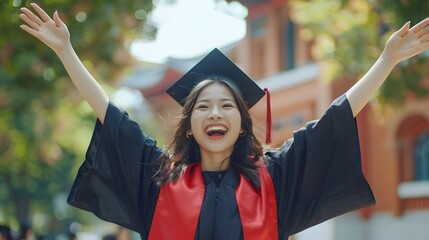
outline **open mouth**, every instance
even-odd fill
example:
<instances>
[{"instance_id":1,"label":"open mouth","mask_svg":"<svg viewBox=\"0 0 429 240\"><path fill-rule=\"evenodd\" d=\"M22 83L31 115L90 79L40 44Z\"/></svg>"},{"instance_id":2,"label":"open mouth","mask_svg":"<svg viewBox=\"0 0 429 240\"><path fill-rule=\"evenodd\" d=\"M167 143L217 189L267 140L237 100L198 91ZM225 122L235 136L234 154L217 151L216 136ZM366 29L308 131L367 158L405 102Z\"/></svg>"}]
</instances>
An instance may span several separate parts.
<instances>
[{"instance_id":1,"label":"open mouth","mask_svg":"<svg viewBox=\"0 0 429 240\"><path fill-rule=\"evenodd\" d=\"M211 137L220 136L224 136L228 130L225 126L208 126L205 131L207 135Z\"/></svg>"}]
</instances>

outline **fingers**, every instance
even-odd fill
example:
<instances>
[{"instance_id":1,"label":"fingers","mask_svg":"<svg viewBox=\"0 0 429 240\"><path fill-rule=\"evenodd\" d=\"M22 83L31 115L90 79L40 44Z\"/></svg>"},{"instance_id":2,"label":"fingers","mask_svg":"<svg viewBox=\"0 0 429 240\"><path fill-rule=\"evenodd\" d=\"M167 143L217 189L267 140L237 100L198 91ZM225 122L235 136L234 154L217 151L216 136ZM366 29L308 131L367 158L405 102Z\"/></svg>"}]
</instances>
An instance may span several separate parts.
<instances>
[{"instance_id":1,"label":"fingers","mask_svg":"<svg viewBox=\"0 0 429 240\"><path fill-rule=\"evenodd\" d=\"M36 4L35 3L31 3L31 5L35 11L39 14L40 18L44 21L42 22L47 22L52 20L48 14L41 8Z\"/></svg>"},{"instance_id":2,"label":"fingers","mask_svg":"<svg viewBox=\"0 0 429 240\"><path fill-rule=\"evenodd\" d=\"M36 38L37 36L37 31L32 28L31 28L26 25L20 25L21 30L22 29L31 35L35 36Z\"/></svg>"},{"instance_id":3,"label":"fingers","mask_svg":"<svg viewBox=\"0 0 429 240\"><path fill-rule=\"evenodd\" d=\"M405 23L403 27L396 32L400 37L402 37L406 35L410 27L410 21L406 22L408 23Z\"/></svg>"},{"instance_id":4,"label":"fingers","mask_svg":"<svg viewBox=\"0 0 429 240\"><path fill-rule=\"evenodd\" d=\"M20 16L24 14L27 18L26 19L40 26L44 23L41 19L28 9L24 7L22 8L21 9L21 10L23 14L20 15Z\"/></svg>"},{"instance_id":5,"label":"fingers","mask_svg":"<svg viewBox=\"0 0 429 240\"><path fill-rule=\"evenodd\" d=\"M424 51L428 50L429 48L429 41L428 41L421 43L418 45L416 50L417 54L422 53Z\"/></svg>"},{"instance_id":6,"label":"fingers","mask_svg":"<svg viewBox=\"0 0 429 240\"><path fill-rule=\"evenodd\" d=\"M38 31L47 23L51 24L55 22L55 25L58 27L64 24L60 19L57 12L54 13L54 17L56 20L51 19L47 13L35 3L31 3L31 5L38 15L37 15L27 8L23 7L24 8L21 8L22 13L18 16L29 26L23 27L26 25L21 25L21 28L27 32L35 36L37 36L34 34ZM34 30L36 31L30 31L30 29Z\"/></svg>"},{"instance_id":7,"label":"fingers","mask_svg":"<svg viewBox=\"0 0 429 240\"><path fill-rule=\"evenodd\" d=\"M426 27L426 33L419 37L420 41L423 43L428 42L429 40L429 27Z\"/></svg>"},{"instance_id":8,"label":"fingers","mask_svg":"<svg viewBox=\"0 0 429 240\"><path fill-rule=\"evenodd\" d=\"M420 36L419 35L421 36L422 34L419 32L423 29L429 25L429 18L427 18L423 20L414 26L409 30L413 31L416 35Z\"/></svg>"},{"instance_id":9,"label":"fingers","mask_svg":"<svg viewBox=\"0 0 429 240\"><path fill-rule=\"evenodd\" d=\"M60 18L58 13L56 10L53 15L53 19L55 23L56 27L61 27L59 26L65 25Z\"/></svg>"},{"instance_id":10,"label":"fingers","mask_svg":"<svg viewBox=\"0 0 429 240\"><path fill-rule=\"evenodd\" d=\"M21 14L19 15L21 19L25 22L33 29L38 30L40 26L26 15L25 14Z\"/></svg>"},{"instance_id":11,"label":"fingers","mask_svg":"<svg viewBox=\"0 0 429 240\"><path fill-rule=\"evenodd\" d=\"M428 35L429 31L429 25L426 25L425 27L419 30L416 34L417 37L420 38L425 37L425 35Z\"/></svg>"},{"instance_id":12,"label":"fingers","mask_svg":"<svg viewBox=\"0 0 429 240\"><path fill-rule=\"evenodd\" d=\"M35 3L31 3L31 5L35 10L39 16L38 16L31 11L25 7L21 8L22 14L20 14L21 19L22 19L30 26L34 29L38 29L37 25L38 26L42 26L41 25L52 20L46 12L36 4Z\"/></svg>"}]
</instances>

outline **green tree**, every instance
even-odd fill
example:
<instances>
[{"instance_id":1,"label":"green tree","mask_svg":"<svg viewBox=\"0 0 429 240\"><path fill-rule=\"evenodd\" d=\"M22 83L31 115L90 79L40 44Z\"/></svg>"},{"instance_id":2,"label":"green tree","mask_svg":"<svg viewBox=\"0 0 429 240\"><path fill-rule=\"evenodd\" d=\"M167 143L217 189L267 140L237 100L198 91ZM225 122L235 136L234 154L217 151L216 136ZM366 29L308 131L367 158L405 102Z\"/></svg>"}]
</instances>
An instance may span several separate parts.
<instances>
[{"instance_id":1,"label":"green tree","mask_svg":"<svg viewBox=\"0 0 429 240\"><path fill-rule=\"evenodd\" d=\"M20 29L19 25L24 23L19 19L20 7L29 6L29 1L19 0L0 0L0 81L0 222L16 225L19 221L26 220L38 213L42 213L49 218L55 215L57 219L63 219L71 216L52 207L52 198L60 193L67 193L78 166L82 160L94 122L94 116L88 106L82 100L55 54L47 47ZM71 32L73 45L84 63L96 78L104 83L112 84L134 63L127 50L127 45L133 38L145 36L152 37L156 31L146 20L147 13L152 9L152 0L47 0L40 4L50 15L57 9ZM59 223L50 221L51 229Z\"/></svg>"},{"instance_id":2,"label":"green tree","mask_svg":"<svg viewBox=\"0 0 429 240\"><path fill-rule=\"evenodd\" d=\"M416 0L398 1L381 0L377 1L355 0L291 0L290 4L293 20L303 26L301 35L304 39L314 41L313 55L326 66L324 78L330 80L341 78L356 80L369 69L381 52L388 37L409 20L414 25L428 16L429 4L425 1ZM427 54L422 54L398 65L379 91L377 99L383 103L396 104L403 102L406 95L425 96L429 90L423 86L422 79L429 74L427 66Z\"/></svg>"}]
</instances>

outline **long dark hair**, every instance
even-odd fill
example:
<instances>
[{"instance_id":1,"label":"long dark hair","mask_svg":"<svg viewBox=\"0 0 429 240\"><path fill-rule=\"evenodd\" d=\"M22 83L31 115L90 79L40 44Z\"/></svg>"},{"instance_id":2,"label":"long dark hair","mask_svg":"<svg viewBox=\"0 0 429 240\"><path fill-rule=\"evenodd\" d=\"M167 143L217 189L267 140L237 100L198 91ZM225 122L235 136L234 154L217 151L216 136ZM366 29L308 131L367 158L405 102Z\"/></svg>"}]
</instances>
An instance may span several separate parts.
<instances>
[{"instance_id":1,"label":"long dark hair","mask_svg":"<svg viewBox=\"0 0 429 240\"><path fill-rule=\"evenodd\" d=\"M180 120L172 142L166 150L160 157L161 165L157 174L156 179L159 184L164 184L172 181L176 181L182 171L189 165L200 160L200 149L198 144L193 137L188 137L186 133L191 127L191 115L197 99L201 91L205 88L215 83L219 83L227 87L232 93L235 99L236 104L241 116L241 126L244 130L244 134L239 136L234 146L233 152L230 158L230 166L233 167L255 186L260 186L260 180L255 162L261 158L263 151L262 146L256 137L253 132L253 125L249 110L240 92L231 84L229 80L218 76L211 76L202 81L195 86L188 96L182 110L182 116Z\"/></svg>"}]
</instances>

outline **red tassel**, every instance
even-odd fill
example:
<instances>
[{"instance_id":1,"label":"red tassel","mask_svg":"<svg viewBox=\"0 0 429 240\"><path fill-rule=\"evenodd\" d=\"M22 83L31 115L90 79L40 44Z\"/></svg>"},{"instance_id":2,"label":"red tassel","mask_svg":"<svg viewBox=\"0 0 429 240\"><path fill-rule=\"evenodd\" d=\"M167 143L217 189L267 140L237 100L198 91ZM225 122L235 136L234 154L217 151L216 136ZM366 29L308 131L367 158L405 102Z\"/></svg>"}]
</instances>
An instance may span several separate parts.
<instances>
[{"instance_id":1,"label":"red tassel","mask_svg":"<svg viewBox=\"0 0 429 240\"><path fill-rule=\"evenodd\" d=\"M271 111L270 94L268 88L264 88L264 90L266 93L267 98L266 103L267 103L266 110L266 144L270 144L271 142L271 131L272 126Z\"/></svg>"}]
</instances>

